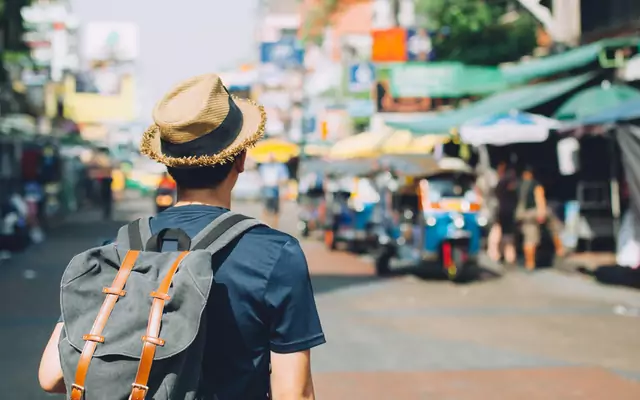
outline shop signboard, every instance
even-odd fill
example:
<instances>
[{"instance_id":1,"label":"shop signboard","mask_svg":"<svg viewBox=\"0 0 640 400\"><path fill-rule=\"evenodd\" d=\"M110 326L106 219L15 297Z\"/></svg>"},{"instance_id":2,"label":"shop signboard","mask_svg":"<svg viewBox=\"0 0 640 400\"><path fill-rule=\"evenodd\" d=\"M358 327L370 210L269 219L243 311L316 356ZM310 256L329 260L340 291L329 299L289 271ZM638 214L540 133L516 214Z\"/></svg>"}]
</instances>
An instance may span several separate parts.
<instances>
[{"instance_id":1,"label":"shop signboard","mask_svg":"<svg viewBox=\"0 0 640 400\"><path fill-rule=\"evenodd\" d=\"M456 79L459 75L461 65L457 64L443 63L432 63L428 64L420 63L407 63L390 66L390 81L393 97L450 97L445 95L451 93L455 90L455 85Z\"/></svg>"},{"instance_id":2,"label":"shop signboard","mask_svg":"<svg viewBox=\"0 0 640 400\"><path fill-rule=\"evenodd\" d=\"M407 61L433 61L435 58L435 54L432 39L432 35L427 29L409 29L407 32Z\"/></svg>"},{"instance_id":3,"label":"shop signboard","mask_svg":"<svg viewBox=\"0 0 640 400\"><path fill-rule=\"evenodd\" d=\"M367 91L370 91L375 80L375 66L371 63L364 62L351 65L349 68L349 91L353 93L359 93Z\"/></svg>"},{"instance_id":4,"label":"shop signboard","mask_svg":"<svg viewBox=\"0 0 640 400\"><path fill-rule=\"evenodd\" d=\"M390 74L390 67L386 67L378 66L376 73L376 81L374 86L375 100L375 104L377 112L382 113L406 113L427 112L433 110L431 99L423 96L413 97L401 97L393 94L391 89Z\"/></svg>"},{"instance_id":5,"label":"shop signboard","mask_svg":"<svg viewBox=\"0 0 640 400\"><path fill-rule=\"evenodd\" d=\"M375 112L375 105L372 99L353 99L348 101L347 106L347 111L350 116L354 118L367 118L372 116Z\"/></svg>"},{"instance_id":6,"label":"shop signboard","mask_svg":"<svg viewBox=\"0 0 640 400\"><path fill-rule=\"evenodd\" d=\"M297 41L289 38L284 38L277 42L262 42L260 48L260 61L264 64L273 64L283 68L296 68L304 66L304 50Z\"/></svg>"},{"instance_id":7,"label":"shop signboard","mask_svg":"<svg viewBox=\"0 0 640 400\"><path fill-rule=\"evenodd\" d=\"M402 62L407 60L407 31L403 28L390 28L392 29L376 30L372 31L372 36L373 40L372 45L372 62Z\"/></svg>"},{"instance_id":8,"label":"shop signboard","mask_svg":"<svg viewBox=\"0 0 640 400\"><path fill-rule=\"evenodd\" d=\"M417 62L410 63L394 64L389 66L389 76L391 92L394 97L419 97L442 98L459 98L471 95L484 95L508 88L500 70L493 67L471 66L453 62L433 62L429 63Z\"/></svg>"}]
</instances>

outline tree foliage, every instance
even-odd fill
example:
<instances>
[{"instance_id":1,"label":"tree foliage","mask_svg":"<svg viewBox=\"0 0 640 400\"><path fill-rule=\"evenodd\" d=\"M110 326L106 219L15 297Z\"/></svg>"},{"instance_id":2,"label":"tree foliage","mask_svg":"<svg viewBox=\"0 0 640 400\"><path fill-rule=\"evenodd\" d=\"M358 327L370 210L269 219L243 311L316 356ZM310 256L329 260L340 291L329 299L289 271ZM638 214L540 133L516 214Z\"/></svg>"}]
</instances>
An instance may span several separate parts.
<instances>
[{"instance_id":1,"label":"tree foliage","mask_svg":"<svg viewBox=\"0 0 640 400\"><path fill-rule=\"evenodd\" d=\"M515 17L509 22L501 18L509 11L508 1L499 2L484 0L416 0L416 11L427 27L436 31L445 33L436 35L434 39L434 46L438 60L458 61L469 64L492 65L516 60L525 55L530 54L536 46L536 21L528 12L511 8L511 12Z\"/></svg>"}]
</instances>

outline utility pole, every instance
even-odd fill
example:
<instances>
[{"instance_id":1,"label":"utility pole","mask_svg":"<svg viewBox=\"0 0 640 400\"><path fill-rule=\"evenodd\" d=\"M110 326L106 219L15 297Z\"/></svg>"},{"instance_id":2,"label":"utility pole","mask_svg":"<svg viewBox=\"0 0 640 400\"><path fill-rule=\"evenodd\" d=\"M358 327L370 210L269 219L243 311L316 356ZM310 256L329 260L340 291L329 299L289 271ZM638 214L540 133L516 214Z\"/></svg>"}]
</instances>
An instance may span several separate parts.
<instances>
[{"instance_id":1,"label":"utility pole","mask_svg":"<svg viewBox=\"0 0 640 400\"><path fill-rule=\"evenodd\" d=\"M542 24L555 43L577 44L580 36L580 0L553 0L553 14L551 10L540 3L541 0L517 0L524 7Z\"/></svg>"}]
</instances>

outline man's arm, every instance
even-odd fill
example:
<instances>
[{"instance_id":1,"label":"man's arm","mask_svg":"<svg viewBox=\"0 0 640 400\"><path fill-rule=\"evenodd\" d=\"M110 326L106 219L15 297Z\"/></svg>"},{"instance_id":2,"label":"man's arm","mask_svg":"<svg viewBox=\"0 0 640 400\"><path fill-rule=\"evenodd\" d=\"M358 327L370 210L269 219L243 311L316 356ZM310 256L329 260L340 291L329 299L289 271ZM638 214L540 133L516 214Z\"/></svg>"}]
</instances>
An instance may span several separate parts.
<instances>
[{"instance_id":1,"label":"man's arm","mask_svg":"<svg viewBox=\"0 0 640 400\"><path fill-rule=\"evenodd\" d=\"M56 323L54 330L44 351L40 364L38 376L40 385L44 391L51 393L58 393L62 394L66 393L62 370L59 357L58 344L61 332L63 328L63 323Z\"/></svg>"},{"instance_id":2,"label":"man's arm","mask_svg":"<svg viewBox=\"0 0 640 400\"><path fill-rule=\"evenodd\" d=\"M534 194L537 212L537 218L539 223L543 223L546 218L546 212L547 208L546 199L544 188L539 184L534 190Z\"/></svg>"},{"instance_id":3,"label":"man's arm","mask_svg":"<svg viewBox=\"0 0 640 400\"><path fill-rule=\"evenodd\" d=\"M271 364L272 368L271 379L271 386L272 398L275 400L314 400L315 398L310 363L310 349L290 354L282 354L271 352Z\"/></svg>"},{"instance_id":4,"label":"man's arm","mask_svg":"<svg viewBox=\"0 0 640 400\"><path fill-rule=\"evenodd\" d=\"M325 342L314 298L306 259L298 242L292 238L283 247L279 258L270 274L266 289L265 298L269 312L271 334L270 341L272 374L271 375L271 388L274 400L306 400L315 399L310 364L310 349Z\"/></svg>"}]
</instances>

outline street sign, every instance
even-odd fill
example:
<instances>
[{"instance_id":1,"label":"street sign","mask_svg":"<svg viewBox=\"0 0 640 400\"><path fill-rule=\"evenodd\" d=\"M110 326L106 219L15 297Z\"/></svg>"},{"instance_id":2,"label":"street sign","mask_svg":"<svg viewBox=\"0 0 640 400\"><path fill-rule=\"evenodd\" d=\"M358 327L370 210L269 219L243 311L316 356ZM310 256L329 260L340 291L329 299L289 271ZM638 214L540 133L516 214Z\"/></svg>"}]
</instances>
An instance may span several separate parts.
<instances>
[{"instance_id":1,"label":"street sign","mask_svg":"<svg viewBox=\"0 0 640 400\"><path fill-rule=\"evenodd\" d=\"M430 61L435 59L435 55L430 32L425 29L409 29L407 32L407 60L412 61Z\"/></svg>"},{"instance_id":2,"label":"street sign","mask_svg":"<svg viewBox=\"0 0 640 400\"><path fill-rule=\"evenodd\" d=\"M294 68L301 67L304 62L304 49L294 41L288 40L283 40L276 42L265 42L261 43L260 54L261 63L266 64L273 64L283 68Z\"/></svg>"},{"instance_id":3,"label":"street sign","mask_svg":"<svg viewBox=\"0 0 640 400\"><path fill-rule=\"evenodd\" d=\"M349 68L349 91L356 93L364 92L370 90L375 80L375 68L373 64L364 62L352 65Z\"/></svg>"}]
</instances>

